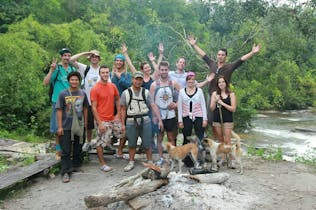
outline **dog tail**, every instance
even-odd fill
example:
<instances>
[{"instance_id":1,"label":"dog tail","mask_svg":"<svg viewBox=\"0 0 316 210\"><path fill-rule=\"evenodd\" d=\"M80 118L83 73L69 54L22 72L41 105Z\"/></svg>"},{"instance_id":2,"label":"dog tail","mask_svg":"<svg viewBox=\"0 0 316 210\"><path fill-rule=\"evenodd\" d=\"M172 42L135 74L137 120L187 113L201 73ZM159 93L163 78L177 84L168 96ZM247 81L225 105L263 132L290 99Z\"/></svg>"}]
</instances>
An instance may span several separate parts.
<instances>
[{"instance_id":1,"label":"dog tail","mask_svg":"<svg viewBox=\"0 0 316 210\"><path fill-rule=\"evenodd\" d=\"M237 148L241 148L240 138L239 135L232 130L231 132L232 136L232 137L237 139L237 144L236 142Z\"/></svg>"}]
</instances>

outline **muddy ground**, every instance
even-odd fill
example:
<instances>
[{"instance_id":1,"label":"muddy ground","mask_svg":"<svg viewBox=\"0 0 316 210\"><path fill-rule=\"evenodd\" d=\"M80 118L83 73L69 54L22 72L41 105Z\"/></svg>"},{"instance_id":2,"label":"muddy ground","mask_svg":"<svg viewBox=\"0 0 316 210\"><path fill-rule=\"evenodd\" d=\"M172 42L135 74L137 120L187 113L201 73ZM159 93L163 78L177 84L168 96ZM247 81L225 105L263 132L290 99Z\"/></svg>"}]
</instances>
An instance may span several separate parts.
<instances>
[{"instance_id":1,"label":"muddy ground","mask_svg":"<svg viewBox=\"0 0 316 210\"><path fill-rule=\"evenodd\" d=\"M238 174L236 170L223 168L219 171L230 173L230 178L223 184L201 184L178 175L174 173L170 173L170 183L156 191L140 197L142 201L147 201L147 205L144 209L193 209L199 210L208 209L212 210L233 209L239 210L244 209L261 209L296 210L301 209L305 210L316 209L316 169L300 164L282 161L268 161L257 158L253 158L246 157L243 159L244 165L244 175ZM47 209L87 209L84 202L84 197L88 195L104 193L108 193L113 185L130 176L131 176L144 169L140 162L144 160L144 156L139 156L136 168L129 172L123 172L123 168L127 164L126 160L115 159L110 155L105 155L107 163L115 169L111 172L105 173L99 170L98 162L95 155L90 155L90 162L85 164L83 167L84 172L78 172L73 174L70 183L62 183L60 175L53 178L39 176L31 180L33 181L22 192L12 198L4 200L0 205L0 209L34 209L38 210ZM107 209L132 209L124 202L119 202L108 205ZM188 173L186 169L182 171Z\"/></svg>"}]
</instances>

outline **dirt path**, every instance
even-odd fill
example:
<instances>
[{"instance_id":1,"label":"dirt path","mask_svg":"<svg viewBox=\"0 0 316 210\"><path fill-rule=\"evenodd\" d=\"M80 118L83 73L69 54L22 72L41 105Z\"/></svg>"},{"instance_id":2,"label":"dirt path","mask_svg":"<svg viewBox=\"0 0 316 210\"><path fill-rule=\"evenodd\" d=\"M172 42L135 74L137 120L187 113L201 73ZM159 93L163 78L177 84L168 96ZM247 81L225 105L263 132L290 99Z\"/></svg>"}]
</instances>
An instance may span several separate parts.
<instances>
[{"instance_id":1,"label":"dirt path","mask_svg":"<svg viewBox=\"0 0 316 210\"><path fill-rule=\"evenodd\" d=\"M284 210L291 209L296 210L301 209L305 210L316 209L316 170L312 168L299 164L284 162L264 161L258 158L244 158L244 175L239 175L235 170L221 169L231 175L230 179L226 183L222 185L201 184L172 173L170 184L156 191L140 197L150 202L145 209L216 209L272 209ZM98 170L98 164L95 156L92 156L90 162L83 167L84 172L74 174L70 183L62 184L60 176L50 179L39 177L34 179L32 184L25 189L21 194L13 198L5 200L1 205L1 209L46 209L86 209L83 198L88 195L108 192L114 184L140 171L144 168L138 163L135 169L127 173L123 172L123 168L128 161L114 159L110 156L106 156L109 165L113 166L114 170L109 173L104 173ZM130 207L123 202L118 202L108 206L106 209L130 209Z\"/></svg>"}]
</instances>

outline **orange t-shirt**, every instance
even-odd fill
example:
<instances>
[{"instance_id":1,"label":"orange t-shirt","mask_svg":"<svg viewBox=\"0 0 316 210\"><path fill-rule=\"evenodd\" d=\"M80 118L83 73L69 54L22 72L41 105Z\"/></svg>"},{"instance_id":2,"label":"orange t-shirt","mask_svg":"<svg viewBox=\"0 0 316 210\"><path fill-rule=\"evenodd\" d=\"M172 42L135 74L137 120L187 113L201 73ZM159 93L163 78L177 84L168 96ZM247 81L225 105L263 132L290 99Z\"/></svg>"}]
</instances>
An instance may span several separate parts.
<instances>
[{"instance_id":1,"label":"orange t-shirt","mask_svg":"<svg viewBox=\"0 0 316 210\"><path fill-rule=\"evenodd\" d=\"M113 83L109 83L105 84L98 82L96 84L91 90L90 96L91 102L96 101L97 103L97 112L100 120L106 122L115 120L114 119L114 108L115 96L119 97L119 93L117 88L116 87Z\"/></svg>"}]
</instances>

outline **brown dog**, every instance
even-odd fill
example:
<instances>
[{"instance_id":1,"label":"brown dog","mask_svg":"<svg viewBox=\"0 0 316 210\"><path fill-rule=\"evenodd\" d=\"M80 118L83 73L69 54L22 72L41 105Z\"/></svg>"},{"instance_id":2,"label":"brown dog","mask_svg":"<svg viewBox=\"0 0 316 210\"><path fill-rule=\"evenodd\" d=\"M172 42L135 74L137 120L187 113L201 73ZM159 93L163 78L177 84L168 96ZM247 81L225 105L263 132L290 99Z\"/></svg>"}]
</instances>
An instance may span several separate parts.
<instances>
[{"instance_id":1,"label":"brown dog","mask_svg":"<svg viewBox=\"0 0 316 210\"><path fill-rule=\"evenodd\" d=\"M168 142L166 145L166 148L171 159L174 160L178 161L179 168L179 172L177 173L182 173L182 168L183 164L182 160L189 154L191 154L191 157L196 167L198 166L198 148L197 143L189 143L182 146L177 146L177 147ZM174 165L172 160L171 168L172 171Z\"/></svg>"},{"instance_id":2,"label":"brown dog","mask_svg":"<svg viewBox=\"0 0 316 210\"><path fill-rule=\"evenodd\" d=\"M233 144L229 145L228 144L218 143L213 140L209 138L204 138L202 143L205 149L205 150L209 151L212 158L212 170L217 170L217 155L221 154L225 154L232 155L233 157L239 165L240 167L239 173L243 173L243 166L241 161L242 151L240 144L240 138L236 133L232 132L233 138L234 136L237 140L237 142Z\"/></svg>"}]
</instances>

